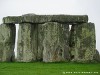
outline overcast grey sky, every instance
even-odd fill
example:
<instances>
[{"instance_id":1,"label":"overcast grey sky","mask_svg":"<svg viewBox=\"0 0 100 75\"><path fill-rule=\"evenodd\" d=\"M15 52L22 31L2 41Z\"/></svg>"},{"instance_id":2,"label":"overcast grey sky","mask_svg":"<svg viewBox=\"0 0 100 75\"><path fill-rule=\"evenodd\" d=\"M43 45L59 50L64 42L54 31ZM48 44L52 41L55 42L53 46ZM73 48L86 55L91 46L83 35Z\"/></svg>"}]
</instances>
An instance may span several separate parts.
<instances>
[{"instance_id":1,"label":"overcast grey sky","mask_svg":"<svg viewBox=\"0 0 100 75\"><path fill-rule=\"evenodd\" d=\"M100 0L0 0L0 23L2 23L2 18L8 16L18 16L24 14L30 13L41 14L63 14L78 15L88 15L89 17L89 22L91 22L95 23L96 31L96 47L99 51L100 53L100 45L99 47L100 41L100 22L99 24L100 20Z\"/></svg>"}]
</instances>

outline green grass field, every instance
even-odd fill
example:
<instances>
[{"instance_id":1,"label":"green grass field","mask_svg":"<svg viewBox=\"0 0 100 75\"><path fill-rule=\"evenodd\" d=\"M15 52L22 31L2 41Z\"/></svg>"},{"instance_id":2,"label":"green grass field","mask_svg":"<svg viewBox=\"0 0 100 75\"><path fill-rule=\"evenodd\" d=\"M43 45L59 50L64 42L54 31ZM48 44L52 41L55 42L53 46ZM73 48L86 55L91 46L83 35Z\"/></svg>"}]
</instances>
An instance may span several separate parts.
<instances>
[{"instance_id":1,"label":"green grass field","mask_svg":"<svg viewBox=\"0 0 100 75\"><path fill-rule=\"evenodd\" d=\"M32 63L0 63L0 75L100 75L100 63L98 63L92 64L94 63L90 64L86 64L72 63L64 63L66 62L62 63L45 63L39 62L36 62ZM83 72L99 72L97 73L81 73ZM71 73L69 73L69 74L65 72L73 72ZM78 73L73 73L75 72L80 72L80 74Z\"/></svg>"}]
</instances>

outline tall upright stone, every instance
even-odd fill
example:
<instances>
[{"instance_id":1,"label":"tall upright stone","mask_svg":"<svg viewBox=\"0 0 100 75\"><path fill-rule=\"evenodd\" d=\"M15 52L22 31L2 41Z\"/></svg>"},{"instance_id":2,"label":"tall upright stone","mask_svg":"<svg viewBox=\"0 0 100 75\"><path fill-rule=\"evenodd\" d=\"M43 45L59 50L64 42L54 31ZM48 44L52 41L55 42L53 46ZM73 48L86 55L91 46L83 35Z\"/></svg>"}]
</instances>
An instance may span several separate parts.
<instances>
[{"instance_id":1,"label":"tall upright stone","mask_svg":"<svg viewBox=\"0 0 100 75\"><path fill-rule=\"evenodd\" d=\"M43 54L43 61L46 62L53 62L66 61L70 59L69 50L68 42L69 30L69 25L65 24L61 24L56 22L48 22L42 25L44 29L44 34L43 47L44 47Z\"/></svg>"},{"instance_id":2,"label":"tall upright stone","mask_svg":"<svg viewBox=\"0 0 100 75\"><path fill-rule=\"evenodd\" d=\"M43 51L44 49L43 44L44 36L44 32L45 30L43 26L45 24L38 24L38 38L37 42L38 40L38 45L37 58L38 61L43 61Z\"/></svg>"},{"instance_id":3,"label":"tall upright stone","mask_svg":"<svg viewBox=\"0 0 100 75\"><path fill-rule=\"evenodd\" d=\"M23 23L19 24L18 40L17 54L17 61L22 62L27 62L36 61L37 57L37 25L36 24L26 23Z\"/></svg>"},{"instance_id":4,"label":"tall upright stone","mask_svg":"<svg viewBox=\"0 0 100 75\"><path fill-rule=\"evenodd\" d=\"M71 49L71 55L73 60L80 62L88 62L93 61L93 57L95 53L96 49L96 44L95 31L95 27L93 23L83 23L81 24L73 25L71 31L70 44L69 44L71 48L70 51Z\"/></svg>"},{"instance_id":5,"label":"tall upright stone","mask_svg":"<svg viewBox=\"0 0 100 75\"><path fill-rule=\"evenodd\" d=\"M0 27L0 61L3 62L13 61L14 57L14 52L15 40L15 36L16 32L15 25L13 24L1 24Z\"/></svg>"}]
</instances>

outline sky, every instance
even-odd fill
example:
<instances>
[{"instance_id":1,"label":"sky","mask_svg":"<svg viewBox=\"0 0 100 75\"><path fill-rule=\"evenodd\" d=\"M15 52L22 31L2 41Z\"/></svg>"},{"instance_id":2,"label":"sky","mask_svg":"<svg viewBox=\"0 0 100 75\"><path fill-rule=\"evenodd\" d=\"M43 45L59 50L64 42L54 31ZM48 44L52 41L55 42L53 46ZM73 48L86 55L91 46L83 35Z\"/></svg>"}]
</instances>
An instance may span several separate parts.
<instances>
[{"instance_id":1,"label":"sky","mask_svg":"<svg viewBox=\"0 0 100 75\"><path fill-rule=\"evenodd\" d=\"M91 22L95 23L96 35L96 49L99 50L100 53L100 45L99 47L100 41L100 37L99 32L100 34L100 28L99 30L100 26L99 24L100 20L100 0L0 0L0 23L2 23L2 18L8 16L18 16L29 13L42 14L64 14L68 15L66 14L71 15L88 15L89 17L89 22ZM17 26L17 30L18 29L18 25L15 26ZM15 50L17 49L15 46ZM16 31L18 32L18 30Z\"/></svg>"}]
</instances>

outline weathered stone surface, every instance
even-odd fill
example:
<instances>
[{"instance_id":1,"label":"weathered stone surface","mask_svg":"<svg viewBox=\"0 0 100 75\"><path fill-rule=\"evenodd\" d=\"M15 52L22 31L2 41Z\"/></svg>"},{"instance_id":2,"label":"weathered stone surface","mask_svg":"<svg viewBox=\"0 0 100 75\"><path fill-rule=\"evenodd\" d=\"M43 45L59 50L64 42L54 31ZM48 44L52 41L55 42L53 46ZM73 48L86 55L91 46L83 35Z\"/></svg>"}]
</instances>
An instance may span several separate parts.
<instances>
[{"instance_id":1,"label":"weathered stone surface","mask_svg":"<svg viewBox=\"0 0 100 75\"><path fill-rule=\"evenodd\" d=\"M12 61L14 57L14 52L15 34L15 23L19 23L18 41L17 60L19 62L27 62L38 61L51 62L68 61L70 60L80 62L87 62L100 61L100 57L99 53L96 49L96 44L95 31L95 27L93 23L87 23L88 21L88 16L86 15L44 15L28 14L24 14L26 15L18 16L12 16L4 17L3 19L3 23L5 23L0 26L0 61ZM69 25L72 25L71 31L69 33ZM69 36L70 34L70 38Z\"/></svg>"},{"instance_id":2,"label":"weathered stone surface","mask_svg":"<svg viewBox=\"0 0 100 75\"><path fill-rule=\"evenodd\" d=\"M43 25L45 24L38 24L38 41L37 39L38 43L38 49L37 56L37 60L42 61L43 59L43 53L44 47L43 46L44 34L44 29Z\"/></svg>"},{"instance_id":3,"label":"weathered stone surface","mask_svg":"<svg viewBox=\"0 0 100 75\"><path fill-rule=\"evenodd\" d=\"M10 24L8 23L18 24L22 22L23 22L22 19L22 17L20 16L7 16L9 17L5 17L2 19L3 23L7 23Z\"/></svg>"},{"instance_id":4,"label":"weathered stone surface","mask_svg":"<svg viewBox=\"0 0 100 75\"><path fill-rule=\"evenodd\" d=\"M27 62L36 61L37 57L36 58L37 54L37 25L28 23L21 23L19 26L18 38L18 42L17 55L17 61L22 62Z\"/></svg>"},{"instance_id":5,"label":"weathered stone surface","mask_svg":"<svg viewBox=\"0 0 100 75\"><path fill-rule=\"evenodd\" d=\"M98 51L99 50L96 50L94 56L93 55L94 61L100 62L100 55Z\"/></svg>"},{"instance_id":6,"label":"weathered stone surface","mask_svg":"<svg viewBox=\"0 0 100 75\"><path fill-rule=\"evenodd\" d=\"M88 62L93 60L93 57L95 53L96 46L95 31L95 27L93 23L82 23L84 24L74 25L72 27L71 34L72 32L70 39L70 44L69 44L71 48L70 47L72 59L79 62Z\"/></svg>"},{"instance_id":7,"label":"weathered stone surface","mask_svg":"<svg viewBox=\"0 0 100 75\"><path fill-rule=\"evenodd\" d=\"M44 34L43 47L44 47L43 54L43 61L46 62L53 62L66 61L70 59L69 50L68 42L69 30L69 26L65 24L61 24L56 22L50 22L46 23L42 25L44 29Z\"/></svg>"},{"instance_id":8,"label":"weathered stone surface","mask_svg":"<svg viewBox=\"0 0 100 75\"><path fill-rule=\"evenodd\" d=\"M13 61L14 57L14 52L15 40L15 36L16 32L15 25L13 24L1 24L0 27L0 61L3 62Z\"/></svg>"},{"instance_id":9,"label":"weathered stone surface","mask_svg":"<svg viewBox=\"0 0 100 75\"><path fill-rule=\"evenodd\" d=\"M83 22L88 22L88 16L87 15L32 15L30 14L30 15L28 14L28 15L23 15L23 16L8 16L8 17L5 17L3 18L3 23L23 23L24 22L25 23L25 22L28 22L29 23L30 22L30 23L61 22L61 23L71 23L72 24L72 23L83 23ZM30 15L31 15L31 16Z\"/></svg>"}]
</instances>

